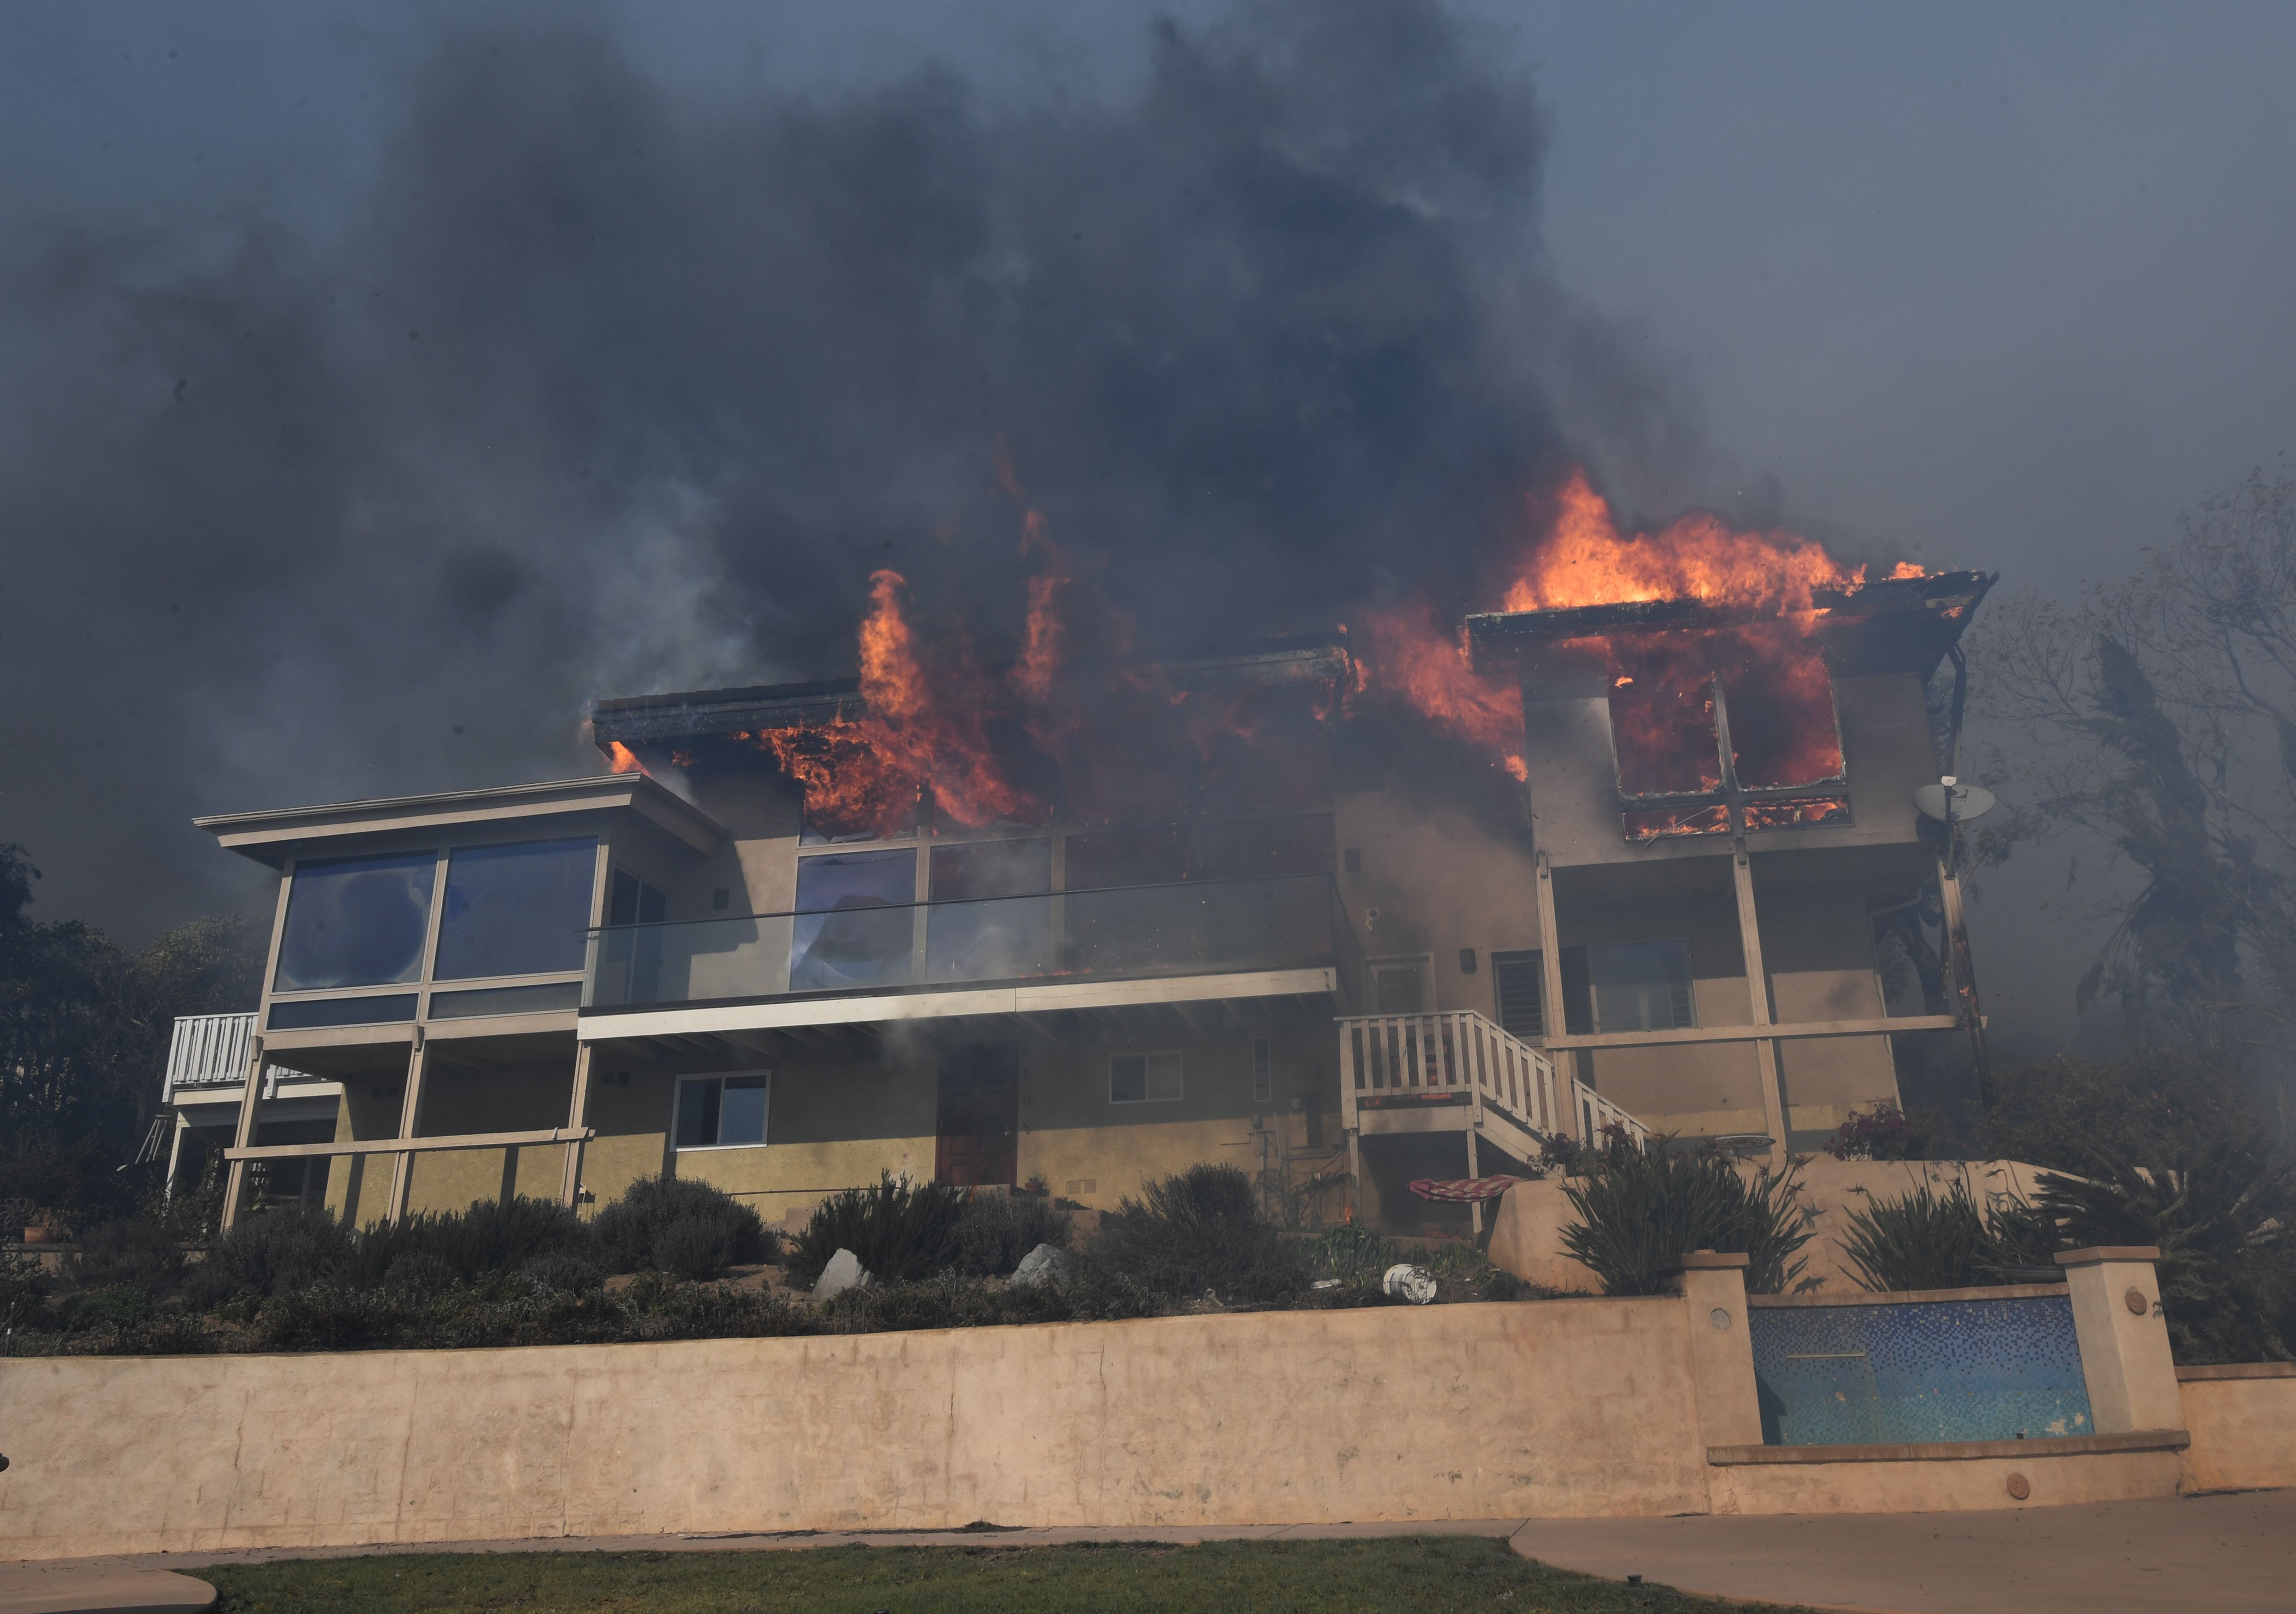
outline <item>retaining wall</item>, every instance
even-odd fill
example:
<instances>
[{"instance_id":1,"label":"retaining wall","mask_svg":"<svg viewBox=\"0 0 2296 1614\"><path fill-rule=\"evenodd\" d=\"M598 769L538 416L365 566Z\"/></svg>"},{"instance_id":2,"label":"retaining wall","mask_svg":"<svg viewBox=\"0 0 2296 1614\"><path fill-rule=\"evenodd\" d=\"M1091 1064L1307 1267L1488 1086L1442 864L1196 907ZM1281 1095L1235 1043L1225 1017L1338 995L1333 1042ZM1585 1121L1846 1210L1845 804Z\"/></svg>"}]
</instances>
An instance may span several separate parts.
<instances>
[{"instance_id":1,"label":"retaining wall","mask_svg":"<svg viewBox=\"0 0 2296 1614\"><path fill-rule=\"evenodd\" d=\"M2185 1488L2190 1491L2296 1487L2296 1363L2179 1368L2178 1392L2193 1445L2186 1454Z\"/></svg>"}]
</instances>

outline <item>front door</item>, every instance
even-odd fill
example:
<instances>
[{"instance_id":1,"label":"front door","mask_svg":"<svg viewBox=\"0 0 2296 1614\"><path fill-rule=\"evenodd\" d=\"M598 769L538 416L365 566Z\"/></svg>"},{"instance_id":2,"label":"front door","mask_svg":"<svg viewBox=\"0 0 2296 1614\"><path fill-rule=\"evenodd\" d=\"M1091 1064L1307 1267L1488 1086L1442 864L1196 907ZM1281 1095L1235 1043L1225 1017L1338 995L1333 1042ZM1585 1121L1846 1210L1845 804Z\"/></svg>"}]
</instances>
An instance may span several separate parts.
<instances>
[{"instance_id":1,"label":"front door","mask_svg":"<svg viewBox=\"0 0 2296 1614\"><path fill-rule=\"evenodd\" d=\"M963 1186L1013 1185L1016 1173L1019 1091L1019 1046L1015 1043L951 1045L943 1048L939 1065L936 1177Z\"/></svg>"}]
</instances>

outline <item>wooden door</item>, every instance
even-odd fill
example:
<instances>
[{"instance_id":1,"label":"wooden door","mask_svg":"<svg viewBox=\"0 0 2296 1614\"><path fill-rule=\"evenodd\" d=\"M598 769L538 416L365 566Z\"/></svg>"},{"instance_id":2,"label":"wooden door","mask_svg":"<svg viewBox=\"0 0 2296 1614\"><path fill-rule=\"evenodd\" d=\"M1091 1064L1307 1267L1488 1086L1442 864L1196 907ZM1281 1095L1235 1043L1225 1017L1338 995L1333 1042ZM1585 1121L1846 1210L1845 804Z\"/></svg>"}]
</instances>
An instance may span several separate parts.
<instances>
[{"instance_id":1,"label":"wooden door","mask_svg":"<svg viewBox=\"0 0 2296 1614\"><path fill-rule=\"evenodd\" d=\"M936 1178L962 1186L1013 1185L1016 1181L1020 1051L1017 1043L951 1045L943 1048L939 1065Z\"/></svg>"}]
</instances>

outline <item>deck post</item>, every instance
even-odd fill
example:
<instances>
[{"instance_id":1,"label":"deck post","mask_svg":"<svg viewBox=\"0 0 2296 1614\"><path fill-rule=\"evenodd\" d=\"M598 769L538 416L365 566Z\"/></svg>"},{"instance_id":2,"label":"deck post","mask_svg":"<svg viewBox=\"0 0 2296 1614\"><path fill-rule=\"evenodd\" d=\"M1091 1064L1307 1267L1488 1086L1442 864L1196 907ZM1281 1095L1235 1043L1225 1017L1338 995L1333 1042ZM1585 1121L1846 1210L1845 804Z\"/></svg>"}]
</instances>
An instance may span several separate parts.
<instances>
[{"instance_id":1,"label":"deck post","mask_svg":"<svg viewBox=\"0 0 2296 1614\"><path fill-rule=\"evenodd\" d=\"M586 1147L581 1135L586 1124L586 1109L589 1097L593 1045L582 1042L577 1047L568 1129L577 1135L566 1146L561 1201L568 1209L577 1207Z\"/></svg>"},{"instance_id":2,"label":"deck post","mask_svg":"<svg viewBox=\"0 0 2296 1614\"><path fill-rule=\"evenodd\" d=\"M242 1150L250 1145L257 1125L264 1064L264 1038L259 1032L250 1036L250 1051L234 1145ZM229 1160L220 1226L226 1232L235 1225L243 1194L248 1161L235 1159Z\"/></svg>"},{"instance_id":3,"label":"deck post","mask_svg":"<svg viewBox=\"0 0 2296 1614\"><path fill-rule=\"evenodd\" d=\"M397 1137L402 1141L416 1137L428 1061L427 1040L421 1024L414 1027L400 1124ZM415 1154L403 1150L395 1155L388 1217L391 1225L398 1225L406 1217L411 1192L411 1176Z\"/></svg>"},{"instance_id":4,"label":"deck post","mask_svg":"<svg viewBox=\"0 0 2296 1614\"><path fill-rule=\"evenodd\" d=\"M1772 1022L1749 856L1742 838L1734 845L1732 860L1743 963L1750 996L1751 1025L1767 1028ZM1772 1167L1782 1166L1788 1157L1786 1121L1776 1040L1765 1038L1754 1041L1765 1121L1772 1140L1768 1160Z\"/></svg>"}]
</instances>

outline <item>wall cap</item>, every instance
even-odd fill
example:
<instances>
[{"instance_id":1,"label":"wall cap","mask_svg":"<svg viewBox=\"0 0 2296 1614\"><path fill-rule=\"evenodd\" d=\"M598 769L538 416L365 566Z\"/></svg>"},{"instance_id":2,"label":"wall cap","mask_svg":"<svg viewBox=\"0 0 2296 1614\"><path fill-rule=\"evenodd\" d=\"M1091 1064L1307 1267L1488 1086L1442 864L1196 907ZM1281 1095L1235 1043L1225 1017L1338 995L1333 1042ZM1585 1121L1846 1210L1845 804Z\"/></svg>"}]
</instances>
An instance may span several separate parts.
<instances>
[{"instance_id":1,"label":"wall cap","mask_svg":"<svg viewBox=\"0 0 2296 1614\"><path fill-rule=\"evenodd\" d=\"M1980 1301L2000 1301L2041 1298L2064 1299L2070 1291L2062 1282L2042 1284L2005 1285L1931 1290L1814 1292L1792 1295L1752 1295L1747 1299L1750 1307L1767 1309Z\"/></svg>"},{"instance_id":2,"label":"wall cap","mask_svg":"<svg viewBox=\"0 0 2296 1614\"><path fill-rule=\"evenodd\" d=\"M1665 1270L1678 1271L1745 1268L1750 1266L1750 1255L1742 1253L1719 1253L1710 1250L1699 1250L1683 1254L1677 1262L1669 1264Z\"/></svg>"},{"instance_id":3,"label":"wall cap","mask_svg":"<svg viewBox=\"0 0 2296 1614\"><path fill-rule=\"evenodd\" d=\"M2296 1362L2267 1362L2244 1364L2187 1366L2177 1366L2175 1376L2181 1382L2224 1381L2296 1379Z\"/></svg>"},{"instance_id":4,"label":"wall cap","mask_svg":"<svg viewBox=\"0 0 2296 1614\"><path fill-rule=\"evenodd\" d=\"M2062 1266L2086 1266L2109 1262L2152 1263L2160 1259L2160 1249L2151 1246L2098 1246L2058 1252L2054 1258L2055 1263Z\"/></svg>"},{"instance_id":5,"label":"wall cap","mask_svg":"<svg viewBox=\"0 0 2296 1614\"><path fill-rule=\"evenodd\" d=\"M1947 1461L2100 1454L2160 1450L2183 1450L2192 1443L2188 1430L2160 1430L2100 1435L1962 1442L1823 1446L1711 1446L1705 1449L1709 1466L1779 1465L1921 1461Z\"/></svg>"}]
</instances>

